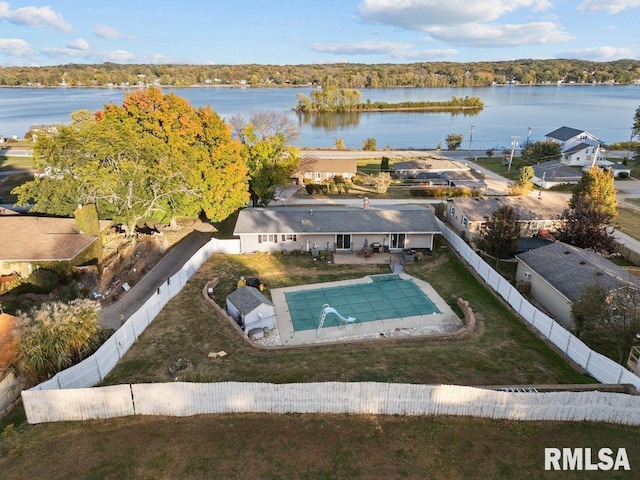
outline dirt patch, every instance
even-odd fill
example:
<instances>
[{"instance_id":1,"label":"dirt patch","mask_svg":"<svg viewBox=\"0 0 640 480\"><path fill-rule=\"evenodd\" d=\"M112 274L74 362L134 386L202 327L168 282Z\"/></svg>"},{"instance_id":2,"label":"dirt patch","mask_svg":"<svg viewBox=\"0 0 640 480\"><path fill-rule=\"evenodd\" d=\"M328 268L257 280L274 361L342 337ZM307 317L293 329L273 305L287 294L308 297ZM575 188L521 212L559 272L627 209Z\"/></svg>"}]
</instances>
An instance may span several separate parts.
<instances>
[{"instance_id":1,"label":"dirt patch","mask_svg":"<svg viewBox=\"0 0 640 480\"><path fill-rule=\"evenodd\" d=\"M17 317L4 313L0 313L0 379L2 378L4 370L5 370L13 363L17 348L17 341L13 333L13 332L17 325Z\"/></svg>"},{"instance_id":2,"label":"dirt patch","mask_svg":"<svg viewBox=\"0 0 640 480\"><path fill-rule=\"evenodd\" d=\"M88 275L82 281L85 288L89 290L94 298L100 299L103 305L108 305L116 301L132 287L162 259L166 252L188 234L196 229L206 229L207 225L197 220L184 220L173 226L159 224L155 225L145 225L136 237L130 238L113 230L109 233L100 268L102 272L100 277Z\"/></svg>"}]
</instances>

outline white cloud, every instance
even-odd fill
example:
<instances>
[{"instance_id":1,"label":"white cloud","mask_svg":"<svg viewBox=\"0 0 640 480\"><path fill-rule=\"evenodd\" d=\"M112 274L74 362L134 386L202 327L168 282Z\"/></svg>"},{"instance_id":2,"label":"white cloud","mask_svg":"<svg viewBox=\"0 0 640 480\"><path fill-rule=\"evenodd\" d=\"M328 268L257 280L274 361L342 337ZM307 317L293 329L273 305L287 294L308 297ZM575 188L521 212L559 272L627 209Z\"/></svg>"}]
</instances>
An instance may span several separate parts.
<instances>
[{"instance_id":1,"label":"white cloud","mask_svg":"<svg viewBox=\"0 0 640 480\"><path fill-rule=\"evenodd\" d=\"M543 44L567 41L574 38L556 24L548 22L536 22L528 24L498 25L470 24L462 26L442 26L431 27L427 30L434 39L458 45L482 47L508 47L535 44Z\"/></svg>"},{"instance_id":2,"label":"white cloud","mask_svg":"<svg viewBox=\"0 0 640 480\"><path fill-rule=\"evenodd\" d=\"M363 20L367 22L391 25L410 30L425 31L430 27L456 25L493 21L506 14L525 8L539 13L552 7L550 0L487 0L480 2L470 2L466 0L402 0L363 0L358 7L359 14Z\"/></svg>"},{"instance_id":3,"label":"white cloud","mask_svg":"<svg viewBox=\"0 0 640 480\"><path fill-rule=\"evenodd\" d=\"M335 55L386 55L392 58L401 59L421 59L425 60L450 58L458 52L454 49L437 49L417 50L413 44L376 41L364 41L362 42L335 44L326 44L314 43L309 45L310 49L318 53L327 53Z\"/></svg>"},{"instance_id":4,"label":"white cloud","mask_svg":"<svg viewBox=\"0 0 640 480\"><path fill-rule=\"evenodd\" d=\"M556 55L556 58L571 58L602 62L613 61L623 59L640 59L640 51L636 49L623 47L601 46L602 47L597 47L581 49L566 51Z\"/></svg>"},{"instance_id":5,"label":"white cloud","mask_svg":"<svg viewBox=\"0 0 640 480\"><path fill-rule=\"evenodd\" d=\"M640 0L585 0L577 7L577 11L581 13L598 12L603 11L612 14L616 14L624 10L636 8L640 7Z\"/></svg>"},{"instance_id":6,"label":"white cloud","mask_svg":"<svg viewBox=\"0 0 640 480\"><path fill-rule=\"evenodd\" d=\"M75 50L86 51L90 49L88 42L81 38L77 38L79 39L73 41L68 44L67 43L67 48Z\"/></svg>"},{"instance_id":7,"label":"white cloud","mask_svg":"<svg viewBox=\"0 0 640 480\"><path fill-rule=\"evenodd\" d=\"M96 25L93 30L93 33L100 38L109 39L131 38L131 37L121 32L117 29L106 25Z\"/></svg>"},{"instance_id":8,"label":"white cloud","mask_svg":"<svg viewBox=\"0 0 640 480\"><path fill-rule=\"evenodd\" d=\"M31 55L31 50L29 44L25 40L13 38L0 38L0 52L8 56L19 57L25 57Z\"/></svg>"},{"instance_id":9,"label":"white cloud","mask_svg":"<svg viewBox=\"0 0 640 480\"><path fill-rule=\"evenodd\" d=\"M5 20L17 25L23 25L31 27L50 27L65 31L70 31L73 29L71 25L67 23L62 15L55 12L49 6L41 7L24 7L11 10L9 2L0 2L0 21Z\"/></svg>"},{"instance_id":10,"label":"white cloud","mask_svg":"<svg viewBox=\"0 0 640 480\"><path fill-rule=\"evenodd\" d=\"M88 49L84 50L67 46L66 48L47 48L42 50L43 54L50 58L57 59L62 58L62 61L66 62L68 57L99 63L105 62L126 63L134 59L135 55L129 52L123 50L107 51L96 51Z\"/></svg>"}]
</instances>

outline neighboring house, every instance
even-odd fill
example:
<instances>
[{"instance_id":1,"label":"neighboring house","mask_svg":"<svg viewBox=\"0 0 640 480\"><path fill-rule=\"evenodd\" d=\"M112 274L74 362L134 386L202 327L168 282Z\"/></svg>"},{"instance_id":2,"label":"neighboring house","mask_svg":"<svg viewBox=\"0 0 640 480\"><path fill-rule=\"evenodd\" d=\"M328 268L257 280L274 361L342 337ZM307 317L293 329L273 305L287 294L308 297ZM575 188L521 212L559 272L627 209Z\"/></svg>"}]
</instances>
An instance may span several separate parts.
<instances>
[{"instance_id":1,"label":"neighboring house","mask_svg":"<svg viewBox=\"0 0 640 480\"><path fill-rule=\"evenodd\" d=\"M484 227L495 211L506 205L512 207L520 219L522 237L543 236L556 230L560 223L562 214L568 206L567 200L563 196L549 193L541 197L533 197L529 196L521 197L507 196L485 197L465 197L448 199L445 211L447 224L459 235L467 241L472 241Z\"/></svg>"},{"instance_id":2,"label":"neighboring house","mask_svg":"<svg viewBox=\"0 0 640 480\"><path fill-rule=\"evenodd\" d=\"M576 184L581 180L582 174L579 169L573 168L557 160L553 160L538 164L533 166L534 174L533 183L539 187L545 189L564 184Z\"/></svg>"},{"instance_id":3,"label":"neighboring house","mask_svg":"<svg viewBox=\"0 0 640 480\"><path fill-rule=\"evenodd\" d=\"M408 179L415 178L421 174L428 173L432 174L436 173L453 172L462 172L472 170L466 165L449 159L441 158L419 158L403 162L395 162L390 168L395 175L403 179Z\"/></svg>"},{"instance_id":4,"label":"neighboring house","mask_svg":"<svg viewBox=\"0 0 640 480\"><path fill-rule=\"evenodd\" d=\"M530 292L534 299L558 321L567 328L572 328L571 307L573 302L579 298L584 288L596 282L612 291L630 283L640 289L640 279L630 275L622 268L598 254L588 251L560 242L555 242L549 245L516 255L518 261L516 281L530 283Z\"/></svg>"},{"instance_id":5,"label":"neighboring house","mask_svg":"<svg viewBox=\"0 0 640 480\"><path fill-rule=\"evenodd\" d=\"M404 248L433 249L433 236L442 233L433 212L429 207L412 205L381 208L368 207L368 201L361 207L343 206L305 207L244 208L239 214L233 234L240 237L241 251L245 253L256 252L266 252L321 249L327 249L337 253L359 251L366 242L369 247L379 243L381 249L400 253Z\"/></svg>"},{"instance_id":6,"label":"neighboring house","mask_svg":"<svg viewBox=\"0 0 640 480\"><path fill-rule=\"evenodd\" d=\"M600 146L601 142L593 135L585 131L569 127L564 126L545 135L547 140L560 144L562 153L561 162L567 165L578 166L592 165L606 160L606 155L604 151Z\"/></svg>"},{"instance_id":7,"label":"neighboring house","mask_svg":"<svg viewBox=\"0 0 640 480\"><path fill-rule=\"evenodd\" d=\"M319 183L329 180L336 176L341 176L346 180L350 180L357 172L357 162L356 158L346 158L332 159L326 158L304 157L301 162L300 169L291 177L297 184L310 183L314 182Z\"/></svg>"},{"instance_id":8,"label":"neighboring house","mask_svg":"<svg viewBox=\"0 0 640 480\"><path fill-rule=\"evenodd\" d=\"M614 178L629 178L631 174L631 168L628 166L621 163L614 163L610 161L603 161L605 162L600 162L596 165L603 170L611 172ZM586 166L582 168L582 171L587 171L592 166Z\"/></svg>"},{"instance_id":9,"label":"neighboring house","mask_svg":"<svg viewBox=\"0 0 640 480\"><path fill-rule=\"evenodd\" d=\"M82 256L98 240L98 236L81 233L74 218L65 218L43 217L13 214L0 215L0 275L18 273L23 276L28 276L36 264L44 262L68 262L72 264L81 263L91 259L86 259ZM111 221L100 221L99 229L103 231L111 225Z\"/></svg>"},{"instance_id":10,"label":"neighboring house","mask_svg":"<svg viewBox=\"0 0 640 480\"><path fill-rule=\"evenodd\" d=\"M247 286L241 286L226 297L227 312L241 327L247 331L257 328L273 328L275 324L275 308L272 302L267 298L256 288Z\"/></svg>"}]
</instances>

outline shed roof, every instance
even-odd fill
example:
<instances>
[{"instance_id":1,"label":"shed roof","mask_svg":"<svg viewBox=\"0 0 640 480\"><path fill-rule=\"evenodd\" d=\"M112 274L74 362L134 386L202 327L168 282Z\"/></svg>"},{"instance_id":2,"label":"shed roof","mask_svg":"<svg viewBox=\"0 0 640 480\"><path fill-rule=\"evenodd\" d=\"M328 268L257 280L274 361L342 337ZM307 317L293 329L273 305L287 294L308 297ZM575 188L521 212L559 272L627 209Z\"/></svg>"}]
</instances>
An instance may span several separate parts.
<instances>
[{"instance_id":1,"label":"shed roof","mask_svg":"<svg viewBox=\"0 0 640 480\"><path fill-rule=\"evenodd\" d=\"M555 242L549 245L515 255L517 258L538 274L557 290L570 300L574 302L580 295L583 288L596 282L612 290L619 288L626 284L631 284L640 289L640 280L630 275L622 268L596 253L578 248L561 242Z\"/></svg>"},{"instance_id":2,"label":"shed roof","mask_svg":"<svg viewBox=\"0 0 640 480\"><path fill-rule=\"evenodd\" d=\"M250 313L263 304L273 306L273 303L259 291L255 288L247 286L242 286L227 296L227 301L231 302L238 310L240 314L245 315Z\"/></svg>"},{"instance_id":3,"label":"shed roof","mask_svg":"<svg viewBox=\"0 0 640 480\"><path fill-rule=\"evenodd\" d=\"M71 260L92 244L98 237L80 233L74 218L61 218L20 215L2 215L0 219L0 261L64 261ZM112 222L106 221L100 221L100 229L106 228Z\"/></svg>"},{"instance_id":4,"label":"shed roof","mask_svg":"<svg viewBox=\"0 0 640 480\"><path fill-rule=\"evenodd\" d=\"M246 208L240 212L234 231L234 235L266 233L328 233L442 233L431 208L420 206L409 206L395 207L391 209L354 207L350 206L340 207L312 207Z\"/></svg>"}]
</instances>

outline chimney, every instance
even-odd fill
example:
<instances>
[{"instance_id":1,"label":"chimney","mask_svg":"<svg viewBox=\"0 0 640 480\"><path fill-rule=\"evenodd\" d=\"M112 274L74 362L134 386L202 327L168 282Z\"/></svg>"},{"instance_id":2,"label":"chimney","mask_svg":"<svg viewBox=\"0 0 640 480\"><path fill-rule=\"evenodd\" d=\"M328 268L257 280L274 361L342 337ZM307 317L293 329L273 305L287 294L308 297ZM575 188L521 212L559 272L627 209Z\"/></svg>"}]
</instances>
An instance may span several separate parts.
<instances>
[{"instance_id":1,"label":"chimney","mask_svg":"<svg viewBox=\"0 0 640 480\"><path fill-rule=\"evenodd\" d=\"M369 207L369 201L368 197L364 197L363 200L363 209L368 209Z\"/></svg>"}]
</instances>

